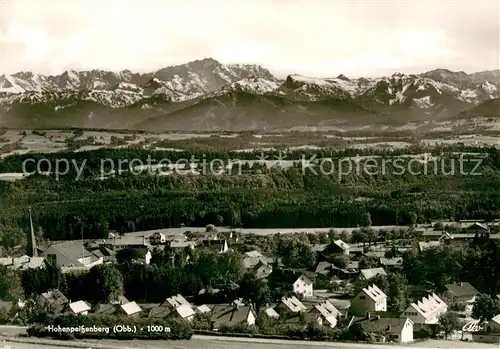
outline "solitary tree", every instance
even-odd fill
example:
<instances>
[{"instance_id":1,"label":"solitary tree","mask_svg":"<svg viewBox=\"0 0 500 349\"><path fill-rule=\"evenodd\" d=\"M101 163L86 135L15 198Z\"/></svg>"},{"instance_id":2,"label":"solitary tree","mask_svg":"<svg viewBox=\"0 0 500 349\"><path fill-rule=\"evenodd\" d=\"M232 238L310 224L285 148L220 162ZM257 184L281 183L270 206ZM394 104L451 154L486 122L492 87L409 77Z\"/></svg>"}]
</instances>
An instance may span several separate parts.
<instances>
[{"instance_id":1,"label":"solitary tree","mask_svg":"<svg viewBox=\"0 0 500 349\"><path fill-rule=\"evenodd\" d=\"M438 326L440 330L444 332L445 336L446 340L450 334L454 331L459 329L460 328L460 324L458 316L455 312L446 312L445 314L441 315L438 322Z\"/></svg>"}]
</instances>

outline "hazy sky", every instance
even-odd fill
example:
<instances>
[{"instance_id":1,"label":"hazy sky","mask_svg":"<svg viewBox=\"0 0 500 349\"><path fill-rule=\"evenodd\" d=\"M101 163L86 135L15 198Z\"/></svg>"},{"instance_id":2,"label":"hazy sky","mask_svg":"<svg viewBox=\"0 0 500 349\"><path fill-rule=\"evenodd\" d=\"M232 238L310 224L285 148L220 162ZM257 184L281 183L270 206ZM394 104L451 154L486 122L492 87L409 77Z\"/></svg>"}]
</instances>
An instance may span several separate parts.
<instances>
[{"instance_id":1,"label":"hazy sky","mask_svg":"<svg viewBox=\"0 0 500 349\"><path fill-rule=\"evenodd\" d=\"M224 63L259 63L277 75L296 73L313 76L335 76L342 73L348 76L374 76L396 71L411 73L440 67L469 72L500 68L499 1L402 1L274 0L80 0L0 0L0 74L29 70L45 74L57 74L67 70L103 69L116 71L124 69L143 72L207 57L212 57Z\"/></svg>"}]
</instances>

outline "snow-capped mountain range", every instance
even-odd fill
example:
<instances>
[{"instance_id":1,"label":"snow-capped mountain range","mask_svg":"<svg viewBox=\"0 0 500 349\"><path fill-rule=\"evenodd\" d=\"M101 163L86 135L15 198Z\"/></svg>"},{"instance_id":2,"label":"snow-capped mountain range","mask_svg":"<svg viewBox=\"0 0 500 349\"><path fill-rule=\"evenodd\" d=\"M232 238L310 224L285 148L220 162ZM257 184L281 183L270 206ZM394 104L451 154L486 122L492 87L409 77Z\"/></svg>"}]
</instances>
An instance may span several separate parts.
<instances>
[{"instance_id":1,"label":"snow-capped mountain range","mask_svg":"<svg viewBox=\"0 0 500 349\"><path fill-rule=\"evenodd\" d=\"M368 124L383 121L433 120L447 118L500 97L500 70L470 74L439 69L416 75L395 74L378 78L349 78L343 75L332 78L314 78L293 74L281 81L259 65L225 64L208 58L177 66L164 68L152 73L138 74L126 70L116 73L98 70L77 72L68 71L54 77L28 72L0 76L0 127L30 127L58 126L63 127L84 127L143 128L151 130L176 129L235 129L279 127L292 125L356 120Z\"/></svg>"}]
</instances>

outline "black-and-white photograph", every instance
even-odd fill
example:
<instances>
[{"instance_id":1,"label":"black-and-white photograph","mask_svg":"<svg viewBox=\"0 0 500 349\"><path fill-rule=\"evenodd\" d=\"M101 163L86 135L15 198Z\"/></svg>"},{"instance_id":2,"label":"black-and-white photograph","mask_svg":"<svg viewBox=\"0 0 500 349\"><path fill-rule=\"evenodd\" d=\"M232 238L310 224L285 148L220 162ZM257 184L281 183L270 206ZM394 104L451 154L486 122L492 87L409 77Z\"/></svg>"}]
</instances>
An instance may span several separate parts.
<instances>
[{"instance_id":1,"label":"black-and-white photograph","mask_svg":"<svg viewBox=\"0 0 500 349\"><path fill-rule=\"evenodd\" d=\"M204 349L365 348L500 349L500 2L496 0L351 0L0 0L0 349Z\"/></svg>"}]
</instances>

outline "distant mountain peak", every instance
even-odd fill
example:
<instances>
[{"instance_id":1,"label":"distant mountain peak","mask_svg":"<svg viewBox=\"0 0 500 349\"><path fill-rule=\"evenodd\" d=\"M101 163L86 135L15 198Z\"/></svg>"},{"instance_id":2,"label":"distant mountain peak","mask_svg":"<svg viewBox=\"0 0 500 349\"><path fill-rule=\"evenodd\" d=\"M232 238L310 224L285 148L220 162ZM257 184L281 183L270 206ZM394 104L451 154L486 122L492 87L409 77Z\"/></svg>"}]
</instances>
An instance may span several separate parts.
<instances>
[{"instance_id":1,"label":"distant mountain peak","mask_svg":"<svg viewBox=\"0 0 500 349\"><path fill-rule=\"evenodd\" d=\"M23 117L26 123L35 122L33 116L43 120L46 112L48 122L67 127L79 127L79 123L68 123L85 110L84 117L86 127L100 127L102 119L115 118L113 122L120 124L127 114L129 125L138 124L142 120L163 115L162 122L148 124L161 129L171 126L171 122L180 127L191 120L195 126L206 128L214 124L232 127L229 123L234 122L253 128L257 125L272 126L274 116L279 120L284 115L293 115L290 120L300 121L299 114L308 124L336 119L346 120L352 117L382 115L390 115L394 120L424 117L428 120L441 119L499 97L500 91L500 70L469 74L443 69L437 69L420 74L406 74L399 72L379 78L349 78L342 74L332 78L309 77L298 74L288 75L284 81L276 78L268 69L256 64L224 64L212 58L205 58L179 65L162 68L154 72L142 74L134 73L127 69L115 72L100 70L75 71L70 69L59 75L49 76L28 72L0 76L0 108L6 125L27 127L16 119ZM94 115L91 122L87 119L90 112ZM496 103L488 103L489 108L496 107ZM217 124L222 118L226 124ZM176 114L178 119L172 121Z\"/></svg>"}]
</instances>

